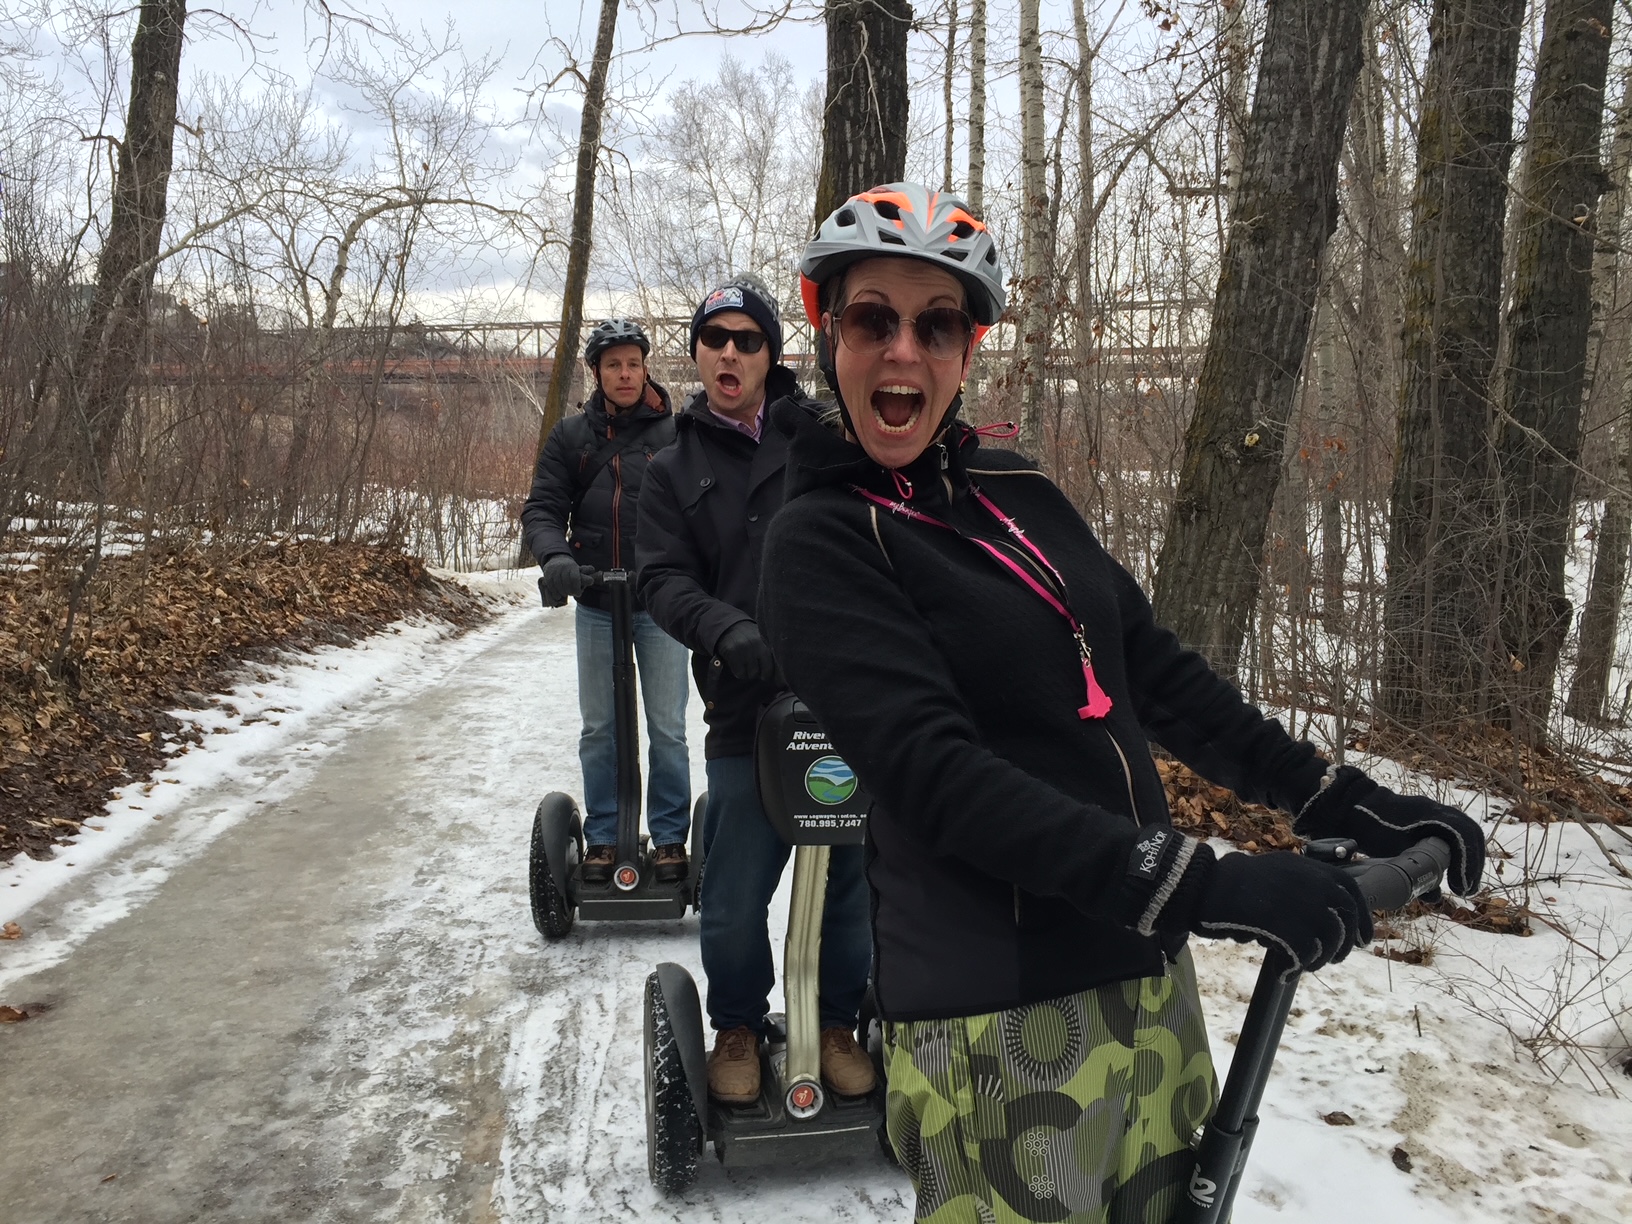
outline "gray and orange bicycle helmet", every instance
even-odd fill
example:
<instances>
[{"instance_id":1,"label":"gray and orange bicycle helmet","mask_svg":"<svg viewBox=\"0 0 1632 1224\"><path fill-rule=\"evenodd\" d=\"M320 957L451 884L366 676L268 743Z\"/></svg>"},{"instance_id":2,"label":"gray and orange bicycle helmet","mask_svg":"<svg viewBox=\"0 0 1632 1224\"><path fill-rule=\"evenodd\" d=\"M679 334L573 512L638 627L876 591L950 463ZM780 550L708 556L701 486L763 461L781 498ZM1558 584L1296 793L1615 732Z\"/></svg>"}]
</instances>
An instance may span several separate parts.
<instances>
[{"instance_id":1,"label":"gray and orange bicycle helmet","mask_svg":"<svg viewBox=\"0 0 1632 1224\"><path fill-rule=\"evenodd\" d=\"M903 256L925 260L950 272L964 285L977 339L1002 316L1006 303L1003 268L994 242L984 223L972 214L963 198L953 193L936 191L916 183L891 183L854 195L829 216L806 248L800 263L802 301L812 326L820 330L820 286L852 264L879 256Z\"/></svg>"},{"instance_id":2,"label":"gray and orange bicycle helmet","mask_svg":"<svg viewBox=\"0 0 1632 1224\"><path fill-rule=\"evenodd\" d=\"M649 356L651 349L650 341L640 324L632 320L620 317L606 320L597 324L590 332L584 348L584 360L589 366L598 369L599 358L608 349L621 345L633 344L639 347L643 356Z\"/></svg>"}]
</instances>

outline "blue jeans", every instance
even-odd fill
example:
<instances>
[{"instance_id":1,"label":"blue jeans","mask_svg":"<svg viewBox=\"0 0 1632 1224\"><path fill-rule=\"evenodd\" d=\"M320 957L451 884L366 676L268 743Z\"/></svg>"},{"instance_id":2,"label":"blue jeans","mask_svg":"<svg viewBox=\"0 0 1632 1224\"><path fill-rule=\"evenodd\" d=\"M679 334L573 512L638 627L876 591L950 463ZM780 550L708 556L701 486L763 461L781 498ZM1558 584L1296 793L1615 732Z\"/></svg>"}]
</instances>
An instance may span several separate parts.
<instances>
[{"instance_id":1,"label":"blue jeans","mask_svg":"<svg viewBox=\"0 0 1632 1224\"><path fill-rule=\"evenodd\" d=\"M690 824L690 764L685 735L689 686L687 649L657 627L649 615L638 611L633 619L638 684L645 709L648 768L645 805L648 831L653 845L685 844ZM617 757L611 613L576 604L576 635L579 699L582 721L579 750L584 781L585 839L590 846L617 843Z\"/></svg>"},{"instance_id":2,"label":"blue jeans","mask_svg":"<svg viewBox=\"0 0 1632 1224\"><path fill-rule=\"evenodd\" d=\"M706 850L701 917L701 954L707 980L707 1008L713 1028L721 1030L742 1026L762 1032L776 973L768 931L768 908L792 849L774 831L756 795L752 756L736 756L707 760L708 796L704 833ZM855 1027L871 964L870 906L861 845L833 847L823 919L819 979L819 1010L821 1027Z\"/></svg>"}]
</instances>

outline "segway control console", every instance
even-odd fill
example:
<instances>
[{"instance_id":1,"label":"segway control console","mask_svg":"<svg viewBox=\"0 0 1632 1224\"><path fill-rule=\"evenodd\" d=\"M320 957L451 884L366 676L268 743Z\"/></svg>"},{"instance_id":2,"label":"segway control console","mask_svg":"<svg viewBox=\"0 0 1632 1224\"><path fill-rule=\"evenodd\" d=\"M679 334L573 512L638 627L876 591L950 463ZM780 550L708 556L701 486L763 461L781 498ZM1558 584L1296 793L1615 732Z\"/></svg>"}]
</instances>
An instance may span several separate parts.
<instances>
[{"instance_id":1,"label":"segway control console","mask_svg":"<svg viewBox=\"0 0 1632 1224\"><path fill-rule=\"evenodd\" d=\"M696 906L702 863L702 824L707 794L699 798L693 812L688 874L678 881L658 881L652 868L649 838L640 832L641 792L631 576L623 570L590 573L593 583L607 590L612 624L613 676L617 765L617 849L615 865L607 882L584 881L581 866L584 850L581 814L572 796L552 791L538 805L533 826L529 864L530 897L535 926L550 940L569 933L576 917L591 920L674 919Z\"/></svg>"},{"instance_id":2,"label":"segway control console","mask_svg":"<svg viewBox=\"0 0 1632 1224\"><path fill-rule=\"evenodd\" d=\"M719 1158L728 1167L810 1163L877 1152L884 1111L884 1079L875 1048L876 1088L865 1097L843 1098L827 1090L820 1076L818 989L822 919L831 846L862 843L870 798L822 732L809 710L787 693L766 709L757 727L756 780L762 804L775 829L794 849L793 897L783 962L787 1016L772 1015L761 1054L761 1095L753 1104L734 1106L711 1100L707 1090L704 1026L695 983L681 965L661 963L647 981L645 1028L646 1076L650 1176L659 1189L673 1194L692 1184L704 1140L712 1140Z\"/></svg>"}]
</instances>

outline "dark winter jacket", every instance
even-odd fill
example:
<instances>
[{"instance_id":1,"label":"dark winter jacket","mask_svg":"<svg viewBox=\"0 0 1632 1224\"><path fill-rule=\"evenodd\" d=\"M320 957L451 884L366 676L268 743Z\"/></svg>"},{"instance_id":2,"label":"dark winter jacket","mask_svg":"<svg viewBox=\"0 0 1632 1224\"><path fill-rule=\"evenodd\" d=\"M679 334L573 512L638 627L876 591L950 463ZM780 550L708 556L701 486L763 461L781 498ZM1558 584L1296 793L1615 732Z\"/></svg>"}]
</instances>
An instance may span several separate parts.
<instances>
[{"instance_id":1,"label":"dark winter jacket","mask_svg":"<svg viewBox=\"0 0 1632 1224\"><path fill-rule=\"evenodd\" d=\"M877 998L885 1018L903 1020L987 1013L1164 971L1163 946L1133 931L1149 892L1130 891L1131 853L1142 825L1170 823L1164 792L1147 739L1246 798L1295 810L1317 789L1324 766L1309 745L1295 742L1153 619L1150 605L1129 574L1109 556L1058 487L1013 452L985 450L962 425L907 469L914 508L993 540L1007 541L1003 528L968 495L971 479L1025 531L1061 574L1112 708L1105 719L1081 719L1085 685L1080 656L1064 619L967 539L874 506L850 489L852 481L898 501L894 482L857 447L797 410L777 407L773 421L791 434L787 502L768 538L760 609L768 640L790 687L812 708L832 742L875 798L868 825L868 872L873 891Z\"/></svg>"},{"instance_id":2,"label":"dark winter jacket","mask_svg":"<svg viewBox=\"0 0 1632 1224\"><path fill-rule=\"evenodd\" d=\"M758 441L716 420L700 390L677 419L677 443L652 461L643 491L637 542L639 592L656 624L691 650L693 671L708 726L704 752L707 759L750 754L758 711L777 691L776 684L738 680L714 656L718 641L732 625L755 618L761 554L769 523L782 502L787 439L767 422ZM767 398L799 397L799 387L791 371L774 365L767 382Z\"/></svg>"},{"instance_id":3,"label":"dark winter jacket","mask_svg":"<svg viewBox=\"0 0 1632 1224\"><path fill-rule=\"evenodd\" d=\"M676 430L668 392L655 382L648 382L645 398L626 412L608 413L601 390L594 391L580 413L561 419L552 431L538 459L530 494L521 514L525 543L541 566L553 555L567 555L598 569L634 568L637 507L645 472L654 455L674 441ZM631 429L640 434L589 475L587 488L583 479L597 452ZM607 598L604 587L591 587L578 597L584 604L605 610Z\"/></svg>"}]
</instances>

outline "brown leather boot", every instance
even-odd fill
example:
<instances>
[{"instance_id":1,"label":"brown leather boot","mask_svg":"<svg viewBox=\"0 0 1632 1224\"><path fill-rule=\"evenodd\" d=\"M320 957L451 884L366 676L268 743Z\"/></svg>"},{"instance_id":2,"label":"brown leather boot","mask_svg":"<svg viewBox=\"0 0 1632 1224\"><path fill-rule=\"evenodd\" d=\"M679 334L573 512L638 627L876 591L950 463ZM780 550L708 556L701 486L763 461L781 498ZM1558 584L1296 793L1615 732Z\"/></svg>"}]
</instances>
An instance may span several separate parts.
<instances>
[{"instance_id":1,"label":"brown leather boot","mask_svg":"<svg viewBox=\"0 0 1632 1224\"><path fill-rule=\"evenodd\" d=\"M660 882L677 882L685 879L689 866L687 851L683 844L667 844L655 847L652 860L655 878Z\"/></svg>"},{"instance_id":2,"label":"brown leather boot","mask_svg":"<svg viewBox=\"0 0 1632 1224\"><path fill-rule=\"evenodd\" d=\"M823 1080L832 1091L841 1096L863 1096L872 1091L876 1083L876 1074L871 1058L858 1044L852 1031L844 1027L830 1027L822 1029L820 1037L820 1067Z\"/></svg>"},{"instance_id":3,"label":"brown leather boot","mask_svg":"<svg viewBox=\"0 0 1632 1224\"><path fill-rule=\"evenodd\" d=\"M720 1101L730 1104L751 1104L759 1098L761 1081L758 1037L749 1027L743 1026L717 1032L714 1049L708 1058L707 1071L710 1094Z\"/></svg>"},{"instance_id":4,"label":"brown leather boot","mask_svg":"<svg viewBox=\"0 0 1632 1224\"><path fill-rule=\"evenodd\" d=\"M609 882L616 859L616 847L612 845L589 845L585 858L582 862L582 878L585 883L602 884Z\"/></svg>"}]
</instances>

